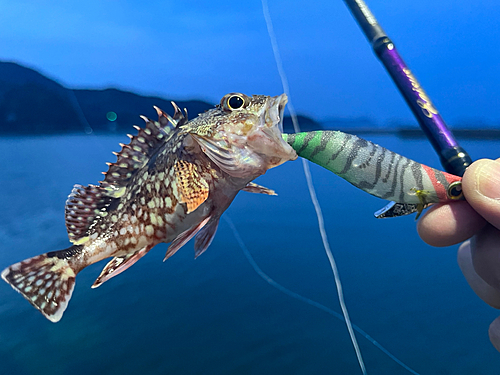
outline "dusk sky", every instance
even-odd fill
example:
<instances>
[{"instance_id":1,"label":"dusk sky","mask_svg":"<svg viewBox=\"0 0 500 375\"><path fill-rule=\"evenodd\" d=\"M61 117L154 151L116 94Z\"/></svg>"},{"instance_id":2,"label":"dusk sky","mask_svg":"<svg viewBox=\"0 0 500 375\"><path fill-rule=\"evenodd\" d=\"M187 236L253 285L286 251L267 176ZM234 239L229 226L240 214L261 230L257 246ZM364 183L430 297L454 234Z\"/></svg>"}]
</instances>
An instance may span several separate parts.
<instances>
[{"instance_id":1,"label":"dusk sky","mask_svg":"<svg viewBox=\"0 0 500 375\"><path fill-rule=\"evenodd\" d=\"M260 0L219 2L194 0L178 1L105 1L97 0L75 1L50 1L0 0L0 59L19 63L35 69L71 88L101 88L114 87L176 99L200 98L216 104L227 92L278 95L282 90L264 19ZM368 0L369 6L447 122L453 125L465 122L494 126L500 123L500 0L473 1L451 0L390 1ZM369 117L379 125L401 122L407 124L416 122L382 66L375 56L342 0L316 1L269 0L269 6L290 87L292 101L297 111L320 120L333 117L348 118Z\"/></svg>"}]
</instances>

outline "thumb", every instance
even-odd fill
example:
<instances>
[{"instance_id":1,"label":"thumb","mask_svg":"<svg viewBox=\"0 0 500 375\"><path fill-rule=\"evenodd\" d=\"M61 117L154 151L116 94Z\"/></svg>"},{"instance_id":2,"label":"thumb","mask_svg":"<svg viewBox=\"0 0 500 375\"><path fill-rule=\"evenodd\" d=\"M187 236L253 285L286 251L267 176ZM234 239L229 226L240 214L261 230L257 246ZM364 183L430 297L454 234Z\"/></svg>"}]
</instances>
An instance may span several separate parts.
<instances>
[{"instance_id":1,"label":"thumb","mask_svg":"<svg viewBox=\"0 0 500 375\"><path fill-rule=\"evenodd\" d=\"M466 171L463 177L462 185L464 194L467 201L477 212L498 229L500 229L500 159L494 160L482 159L473 163Z\"/></svg>"}]
</instances>

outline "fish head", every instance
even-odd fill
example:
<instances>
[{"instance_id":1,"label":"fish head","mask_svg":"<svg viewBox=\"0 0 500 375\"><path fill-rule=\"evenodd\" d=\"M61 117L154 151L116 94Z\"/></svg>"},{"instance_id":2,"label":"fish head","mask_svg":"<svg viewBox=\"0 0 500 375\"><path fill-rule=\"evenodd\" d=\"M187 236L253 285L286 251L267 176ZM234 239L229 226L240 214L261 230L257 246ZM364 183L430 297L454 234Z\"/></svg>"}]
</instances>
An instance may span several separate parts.
<instances>
[{"instance_id":1,"label":"fish head","mask_svg":"<svg viewBox=\"0 0 500 375\"><path fill-rule=\"evenodd\" d=\"M239 93L231 93L224 96L216 108L199 117L200 122L191 129L190 133L199 144L203 152L220 168L233 177L256 177L264 173L269 169L277 166L289 160L295 160L298 156L291 146L283 140L281 135L283 130L283 113L288 100L285 94L273 97L262 95L249 96Z\"/></svg>"}]
</instances>

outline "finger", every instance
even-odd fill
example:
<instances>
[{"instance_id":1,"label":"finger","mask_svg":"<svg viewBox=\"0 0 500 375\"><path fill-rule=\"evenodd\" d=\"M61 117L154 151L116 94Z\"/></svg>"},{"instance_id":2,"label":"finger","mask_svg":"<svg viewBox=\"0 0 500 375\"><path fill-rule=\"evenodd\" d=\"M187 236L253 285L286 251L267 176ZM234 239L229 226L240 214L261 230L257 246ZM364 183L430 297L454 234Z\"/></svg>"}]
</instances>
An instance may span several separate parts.
<instances>
[{"instance_id":1,"label":"finger","mask_svg":"<svg viewBox=\"0 0 500 375\"><path fill-rule=\"evenodd\" d=\"M471 242L471 252L473 265L476 272L483 280L491 286L499 290L500 290L500 231L491 225L487 225L475 236L473 238Z\"/></svg>"},{"instance_id":2,"label":"finger","mask_svg":"<svg viewBox=\"0 0 500 375\"><path fill-rule=\"evenodd\" d=\"M475 162L466 170L463 179L462 184L464 195L471 206L488 221L500 230L500 159L495 160L483 159Z\"/></svg>"},{"instance_id":3,"label":"finger","mask_svg":"<svg viewBox=\"0 0 500 375\"><path fill-rule=\"evenodd\" d=\"M471 237L482 229L486 225L486 221L465 201L462 201L449 204L439 204L431 206L429 210L424 214L417 224L417 229L418 233L423 240L430 245L440 247L453 245L462 242Z\"/></svg>"},{"instance_id":4,"label":"finger","mask_svg":"<svg viewBox=\"0 0 500 375\"><path fill-rule=\"evenodd\" d=\"M472 261L470 241L463 243L460 247L457 254L457 260L460 268L466 280L473 291L485 302L489 305L500 310L500 291L487 284L475 271Z\"/></svg>"},{"instance_id":5,"label":"finger","mask_svg":"<svg viewBox=\"0 0 500 375\"><path fill-rule=\"evenodd\" d=\"M496 349L496 350L500 352L500 317L497 317L491 324L488 331L490 340L493 345Z\"/></svg>"}]
</instances>

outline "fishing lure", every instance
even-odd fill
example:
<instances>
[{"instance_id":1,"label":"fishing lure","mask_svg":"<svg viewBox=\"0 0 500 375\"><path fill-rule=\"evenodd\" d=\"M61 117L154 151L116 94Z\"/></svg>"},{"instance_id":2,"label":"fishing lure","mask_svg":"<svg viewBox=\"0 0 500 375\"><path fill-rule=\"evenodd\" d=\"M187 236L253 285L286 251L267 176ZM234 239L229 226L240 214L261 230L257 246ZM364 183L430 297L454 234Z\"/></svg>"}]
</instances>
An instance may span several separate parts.
<instances>
[{"instance_id":1,"label":"fishing lure","mask_svg":"<svg viewBox=\"0 0 500 375\"><path fill-rule=\"evenodd\" d=\"M461 184L461 177L446 173L416 162L369 141L356 136L338 131L313 131L293 134L282 134L284 140L294 148L298 155L311 161L333 172L356 187L374 196L391 201L388 205L375 213L376 218L396 217L417 212L417 219L422 210L432 203L455 201L464 199Z\"/></svg>"}]
</instances>

